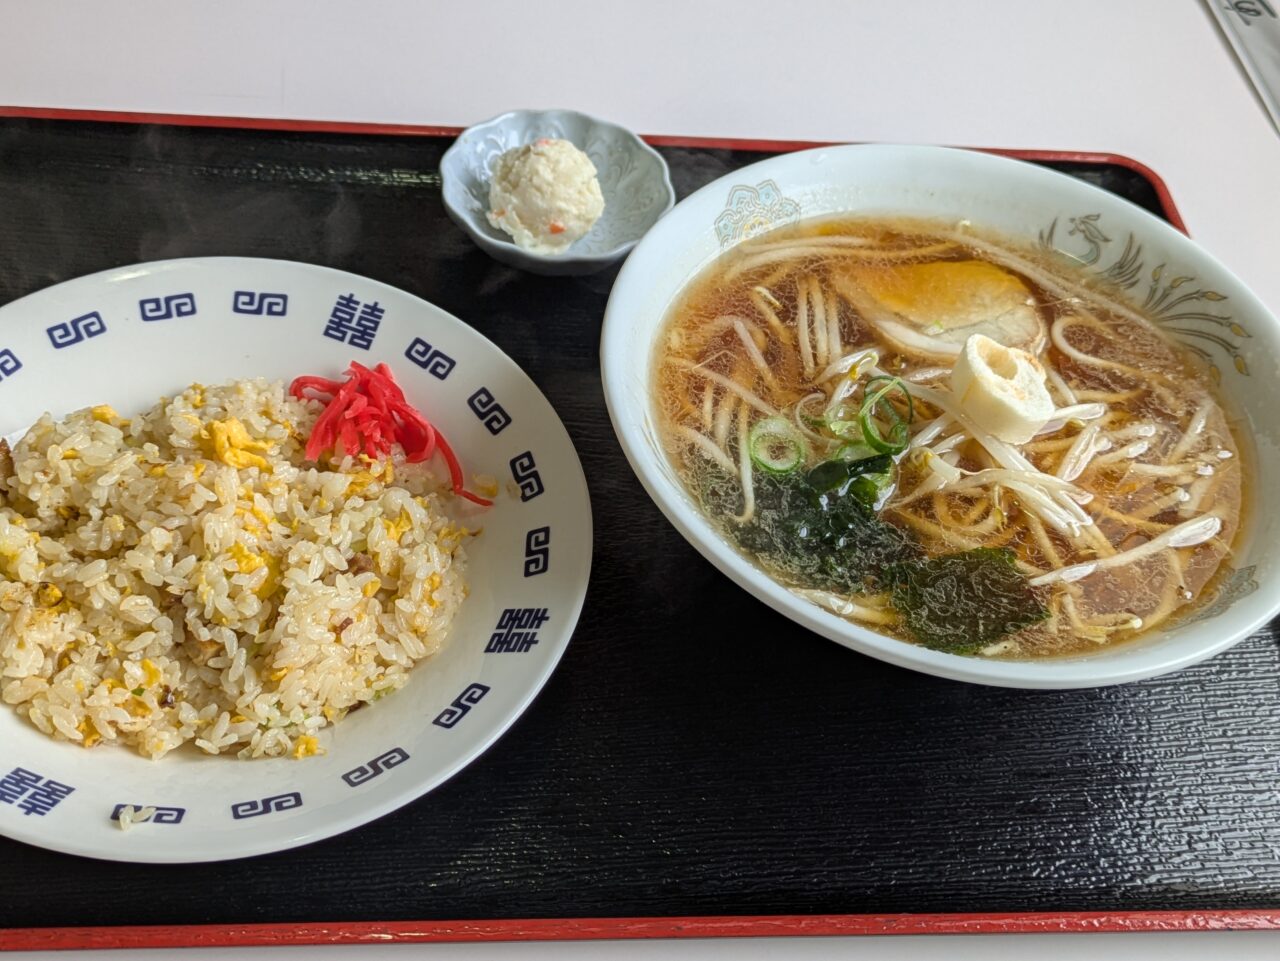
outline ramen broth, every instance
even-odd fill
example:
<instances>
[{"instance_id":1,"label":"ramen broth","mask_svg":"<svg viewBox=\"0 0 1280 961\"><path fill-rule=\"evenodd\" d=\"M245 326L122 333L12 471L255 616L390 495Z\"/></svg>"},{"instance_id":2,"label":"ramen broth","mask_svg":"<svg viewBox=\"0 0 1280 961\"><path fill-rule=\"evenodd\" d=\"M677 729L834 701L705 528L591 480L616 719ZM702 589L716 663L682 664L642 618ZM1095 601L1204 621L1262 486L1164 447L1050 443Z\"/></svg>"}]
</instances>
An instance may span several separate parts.
<instances>
[{"instance_id":1,"label":"ramen broth","mask_svg":"<svg viewBox=\"0 0 1280 961\"><path fill-rule=\"evenodd\" d=\"M720 257L695 279L670 312L657 343L655 395L661 439L686 488L724 535L779 582L830 611L883 633L945 651L991 657L1032 658L1089 652L1136 637L1194 606L1226 558L1240 523L1244 463L1215 386L1213 368L1113 291L1063 260L984 234L937 224L884 219L811 221L758 236ZM958 354L976 333L1034 356L1042 368L1055 415L1033 437L1018 445L1001 441L979 427L949 383Z\"/></svg>"}]
</instances>

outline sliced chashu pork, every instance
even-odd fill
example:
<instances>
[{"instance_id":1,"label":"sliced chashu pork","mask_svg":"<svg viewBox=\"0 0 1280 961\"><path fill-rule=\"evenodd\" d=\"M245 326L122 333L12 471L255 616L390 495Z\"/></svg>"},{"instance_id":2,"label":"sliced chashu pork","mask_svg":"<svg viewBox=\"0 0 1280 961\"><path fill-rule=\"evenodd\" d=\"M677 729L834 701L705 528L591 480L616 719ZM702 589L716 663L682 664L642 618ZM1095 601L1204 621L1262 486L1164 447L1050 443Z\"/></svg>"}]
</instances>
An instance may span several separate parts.
<instances>
[{"instance_id":1,"label":"sliced chashu pork","mask_svg":"<svg viewBox=\"0 0 1280 961\"><path fill-rule=\"evenodd\" d=\"M856 264L831 269L831 286L887 339L906 352L923 355L937 361L955 360L969 336L980 333L1002 345L1038 355L1047 333L1031 291L1019 277L997 266L977 260L931 262L890 267Z\"/></svg>"}]
</instances>

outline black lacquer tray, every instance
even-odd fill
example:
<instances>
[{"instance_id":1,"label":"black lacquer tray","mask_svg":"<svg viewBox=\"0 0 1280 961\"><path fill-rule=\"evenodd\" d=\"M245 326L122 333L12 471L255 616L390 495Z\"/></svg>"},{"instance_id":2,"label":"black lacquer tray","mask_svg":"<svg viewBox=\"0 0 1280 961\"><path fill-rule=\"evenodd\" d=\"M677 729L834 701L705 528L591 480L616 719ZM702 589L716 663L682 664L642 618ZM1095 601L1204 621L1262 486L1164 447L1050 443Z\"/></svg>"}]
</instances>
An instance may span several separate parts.
<instances>
[{"instance_id":1,"label":"black lacquer tray","mask_svg":"<svg viewBox=\"0 0 1280 961\"><path fill-rule=\"evenodd\" d=\"M615 271L584 278L533 277L493 262L446 219L436 170L452 130L186 118L70 115L8 109L0 118L0 304L75 276L138 261L217 254L286 258L337 267L389 283L434 302L490 337L531 375L557 408L580 452L591 490L596 532L594 573L582 620L561 666L531 709L493 749L441 788L394 814L349 834L286 853L197 867L105 864L0 840L0 947L81 946L865 931L1026 930L1277 925L1280 916L1280 651L1270 628L1206 664L1161 679L1098 690L1030 693L953 683L887 666L806 632L736 588L683 541L641 489L617 445L604 407L597 360L600 321ZM1181 226L1163 184L1141 165L1116 156L1017 153L1119 194ZM730 170L802 144L656 139L681 197Z\"/></svg>"}]
</instances>

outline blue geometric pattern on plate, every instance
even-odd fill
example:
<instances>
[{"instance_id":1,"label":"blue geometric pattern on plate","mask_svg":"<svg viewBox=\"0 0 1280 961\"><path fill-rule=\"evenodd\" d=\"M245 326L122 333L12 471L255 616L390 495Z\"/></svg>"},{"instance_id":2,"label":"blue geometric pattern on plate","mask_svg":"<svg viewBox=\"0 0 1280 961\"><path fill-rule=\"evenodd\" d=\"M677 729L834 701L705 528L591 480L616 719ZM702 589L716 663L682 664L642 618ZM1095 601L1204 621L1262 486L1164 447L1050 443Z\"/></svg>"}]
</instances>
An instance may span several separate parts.
<instances>
[{"instance_id":1,"label":"blue geometric pattern on plate","mask_svg":"<svg viewBox=\"0 0 1280 961\"><path fill-rule=\"evenodd\" d=\"M282 317L287 315L288 295L283 293L258 292L245 290L236 290L233 295L232 310L237 313L253 315L261 315Z\"/></svg>"},{"instance_id":2,"label":"blue geometric pattern on plate","mask_svg":"<svg viewBox=\"0 0 1280 961\"><path fill-rule=\"evenodd\" d=\"M303 803L301 794L297 791L271 796L258 800L251 800L232 804L231 811L233 818L242 819L258 816L274 812L279 812L301 807Z\"/></svg>"},{"instance_id":3,"label":"blue geometric pattern on plate","mask_svg":"<svg viewBox=\"0 0 1280 961\"><path fill-rule=\"evenodd\" d=\"M363 304L352 294L348 293L338 297L324 329L324 336L363 350L370 350L386 310L376 301Z\"/></svg>"},{"instance_id":4,"label":"blue geometric pattern on plate","mask_svg":"<svg viewBox=\"0 0 1280 961\"><path fill-rule=\"evenodd\" d=\"M443 382L456 365L456 361L451 357L421 338L416 336L413 341L407 349L405 355L413 363Z\"/></svg>"},{"instance_id":5,"label":"blue geometric pattern on plate","mask_svg":"<svg viewBox=\"0 0 1280 961\"><path fill-rule=\"evenodd\" d=\"M55 349L62 349L79 343L85 340L105 333L107 328L104 320L99 312L94 311L60 324L56 324L46 329L50 340Z\"/></svg>"},{"instance_id":6,"label":"blue geometric pattern on plate","mask_svg":"<svg viewBox=\"0 0 1280 961\"><path fill-rule=\"evenodd\" d=\"M545 489L531 451L525 451L510 460L510 467L513 478L519 486L522 502L527 501L543 493Z\"/></svg>"},{"instance_id":7,"label":"blue geometric pattern on plate","mask_svg":"<svg viewBox=\"0 0 1280 961\"><path fill-rule=\"evenodd\" d=\"M0 381L12 375L22 368L22 363L12 350L6 348L0 350Z\"/></svg>"},{"instance_id":8,"label":"blue geometric pattern on plate","mask_svg":"<svg viewBox=\"0 0 1280 961\"><path fill-rule=\"evenodd\" d=\"M139 301L139 309L143 321L150 322L166 320L180 317L193 316L196 312L196 301L193 293L187 292L173 294L161 297L146 298Z\"/></svg>"},{"instance_id":9,"label":"blue geometric pattern on plate","mask_svg":"<svg viewBox=\"0 0 1280 961\"><path fill-rule=\"evenodd\" d=\"M433 721L434 725L444 728L452 728L492 689L488 686L477 682L468 685L466 689L454 699L450 706L445 708Z\"/></svg>"},{"instance_id":10,"label":"blue geometric pattern on plate","mask_svg":"<svg viewBox=\"0 0 1280 961\"><path fill-rule=\"evenodd\" d=\"M551 531L549 526L528 530L525 540L524 577L530 577L545 573L549 568L549 563Z\"/></svg>"},{"instance_id":11,"label":"blue geometric pattern on plate","mask_svg":"<svg viewBox=\"0 0 1280 961\"><path fill-rule=\"evenodd\" d=\"M50 779L46 779L39 774L17 766L0 780L0 802L7 804L15 804L27 815L44 816L76 789L72 786Z\"/></svg>"},{"instance_id":12,"label":"blue geometric pattern on plate","mask_svg":"<svg viewBox=\"0 0 1280 961\"><path fill-rule=\"evenodd\" d=\"M512 422L511 417L486 387L482 387L469 397L467 403L472 412L477 416L492 435L497 435Z\"/></svg>"},{"instance_id":13,"label":"blue geometric pattern on plate","mask_svg":"<svg viewBox=\"0 0 1280 961\"><path fill-rule=\"evenodd\" d=\"M403 748L395 747L364 764L343 774L342 778L350 787L356 787L378 776L382 773L408 760L410 756Z\"/></svg>"},{"instance_id":14,"label":"blue geometric pattern on plate","mask_svg":"<svg viewBox=\"0 0 1280 961\"><path fill-rule=\"evenodd\" d=\"M182 822L187 808L179 807L154 806L154 812L150 817L144 820L134 819L132 823L171 824L178 824ZM148 805L130 804L116 804L109 819L118 821L124 808L131 807L135 813L144 809Z\"/></svg>"},{"instance_id":15,"label":"blue geometric pattern on plate","mask_svg":"<svg viewBox=\"0 0 1280 961\"><path fill-rule=\"evenodd\" d=\"M527 653L538 641L537 632L549 619L548 608L521 608L519 609L505 609L485 649L485 653Z\"/></svg>"},{"instance_id":16,"label":"blue geometric pattern on plate","mask_svg":"<svg viewBox=\"0 0 1280 961\"><path fill-rule=\"evenodd\" d=\"M590 504L571 442L547 400L513 362L471 329L429 305L373 282L311 266L213 258L151 269L122 268L92 283L80 280L9 312L13 325L0 322L0 412L10 434L57 404L69 385L73 393L122 374L138 397L158 397L196 379L261 376L278 381L304 372L335 376L352 359L398 366L402 385L441 427L467 466L491 476L514 496L484 519L495 548L476 552L472 564L487 589L473 596L472 642L444 651L438 663L447 680L428 700L391 698L368 718L324 741L329 756L304 765L285 758L265 766L216 763L198 778L125 758L127 773L67 746L50 746L39 732L0 705L0 835L76 854L139 863L205 862L273 851L350 829L439 785L474 759L522 712L560 658L585 585L590 552ZM17 862L10 865L12 895L24 877ZM539 628L536 617L542 607L560 612ZM549 570L551 527L555 531L556 569ZM527 567L544 574L530 582L522 576ZM323 334L334 307L334 330ZM235 338L237 325L254 337Z\"/></svg>"}]
</instances>

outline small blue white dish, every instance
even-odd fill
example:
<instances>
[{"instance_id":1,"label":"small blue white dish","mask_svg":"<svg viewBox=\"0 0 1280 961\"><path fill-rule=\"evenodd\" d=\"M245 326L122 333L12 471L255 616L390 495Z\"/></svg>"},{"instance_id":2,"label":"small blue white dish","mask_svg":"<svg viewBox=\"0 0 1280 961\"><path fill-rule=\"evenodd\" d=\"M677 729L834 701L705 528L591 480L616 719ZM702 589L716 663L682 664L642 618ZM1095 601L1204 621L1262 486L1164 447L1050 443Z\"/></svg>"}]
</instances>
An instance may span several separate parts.
<instances>
[{"instance_id":1,"label":"small blue white dish","mask_svg":"<svg viewBox=\"0 0 1280 961\"><path fill-rule=\"evenodd\" d=\"M484 250L498 261L523 270L546 275L583 275L603 270L621 259L675 202L675 193L664 158L631 131L572 110L523 110L510 112L466 129L441 159L444 205L449 216ZM605 202L604 212L588 233L561 254L541 254L518 247L506 233L492 226L486 218L493 167L499 155L542 138L565 139L586 153L596 167Z\"/></svg>"}]
</instances>

